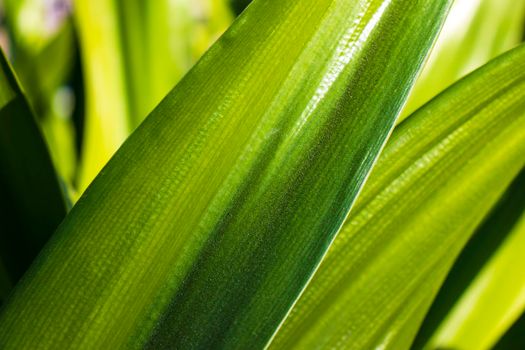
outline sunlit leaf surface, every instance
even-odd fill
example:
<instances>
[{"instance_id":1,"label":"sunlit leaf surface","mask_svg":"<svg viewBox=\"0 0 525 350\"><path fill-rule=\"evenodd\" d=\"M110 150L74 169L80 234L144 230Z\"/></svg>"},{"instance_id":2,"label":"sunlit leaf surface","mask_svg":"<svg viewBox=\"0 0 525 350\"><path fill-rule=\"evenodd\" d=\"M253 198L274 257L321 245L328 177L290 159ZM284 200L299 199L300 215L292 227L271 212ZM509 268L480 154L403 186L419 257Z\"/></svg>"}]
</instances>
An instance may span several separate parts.
<instances>
[{"instance_id":1,"label":"sunlit leaf surface","mask_svg":"<svg viewBox=\"0 0 525 350\"><path fill-rule=\"evenodd\" d=\"M454 288L449 286L454 284L464 287L469 268L478 270L473 278L448 310L439 298L436 308L441 307L447 314L427 344L426 348L490 349L525 310L525 276L522 272L525 268L525 172L523 172L510 189L496 211L482 228L456 265L452 275L448 277L442 294ZM493 249L486 261L480 261L485 250Z\"/></svg>"},{"instance_id":2,"label":"sunlit leaf surface","mask_svg":"<svg viewBox=\"0 0 525 350\"><path fill-rule=\"evenodd\" d=\"M525 45L489 64L448 90L409 118L396 129L349 217L310 284L275 337L271 348L289 349L330 348L374 349L400 349L409 347L425 314L447 271L469 237L525 163Z\"/></svg>"},{"instance_id":3,"label":"sunlit leaf surface","mask_svg":"<svg viewBox=\"0 0 525 350\"><path fill-rule=\"evenodd\" d=\"M279 1L256 0L132 135L80 199L5 306L0 318L0 343L10 348L56 347L69 348L263 348L299 294L334 237L393 126L396 117L447 11L450 1L430 0L323 0ZM78 1L83 11L90 12L88 3Z\"/></svg>"}]
</instances>

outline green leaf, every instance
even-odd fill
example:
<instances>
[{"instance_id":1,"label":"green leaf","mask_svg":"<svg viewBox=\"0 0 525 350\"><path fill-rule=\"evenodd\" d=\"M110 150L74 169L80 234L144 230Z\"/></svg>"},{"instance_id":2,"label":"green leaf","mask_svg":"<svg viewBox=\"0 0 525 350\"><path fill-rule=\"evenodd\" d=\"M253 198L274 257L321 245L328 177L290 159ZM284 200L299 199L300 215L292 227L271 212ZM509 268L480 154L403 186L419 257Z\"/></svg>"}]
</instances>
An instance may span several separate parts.
<instances>
[{"instance_id":1,"label":"green leaf","mask_svg":"<svg viewBox=\"0 0 525 350\"><path fill-rule=\"evenodd\" d=\"M28 104L2 52L0 56L0 233L0 265L2 285L7 289L10 283L16 282L25 271L66 214L66 202L44 141Z\"/></svg>"},{"instance_id":2,"label":"green leaf","mask_svg":"<svg viewBox=\"0 0 525 350\"><path fill-rule=\"evenodd\" d=\"M131 0L77 0L75 4L75 12L80 35L86 78L87 107L85 141L83 147L83 160L79 178L79 192L83 191L118 148L131 131L138 126L169 91L192 66L208 47L230 24L231 16L223 0L157 0L153 1Z\"/></svg>"},{"instance_id":3,"label":"green leaf","mask_svg":"<svg viewBox=\"0 0 525 350\"><path fill-rule=\"evenodd\" d=\"M304 0L298 1L256 0L133 134L96 179L64 221L43 254L9 300L0 317L0 342L7 348L57 347L68 348L211 348L263 348L299 294L337 232L394 123L401 106L449 7L449 1L375 0Z\"/></svg>"},{"instance_id":4,"label":"green leaf","mask_svg":"<svg viewBox=\"0 0 525 350\"><path fill-rule=\"evenodd\" d=\"M493 349L496 350L521 349L525 348L525 312L512 326L508 331L498 342Z\"/></svg>"},{"instance_id":5,"label":"green leaf","mask_svg":"<svg viewBox=\"0 0 525 350\"><path fill-rule=\"evenodd\" d=\"M429 339L465 291L472 283L483 268L491 259L513 231L518 221L525 211L525 173L523 169L520 174L514 181L491 214L479 228L463 250L454 265L427 315L415 341L415 348L422 348Z\"/></svg>"},{"instance_id":6,"label":"green leaf","mask_svg":"<svg viewBox=\"0 0 525 350\"><path fill-rule=\"evenodd\" d=\"M75 22L77 27L81 49L85 86L86 102L85 123L80 168L77 181L78 191L82 193L130 133L129 118L129 103L126 88L124 61L118 21L116 16L117 10L114 1L102 0L76 0L74 7Z\"/></svg>"},{"instance_id":7,"label":"green leaf","mask_svg":"<svg viewBox=\"0 0 525 350\"><path fill-rule=\"evenodd\" d=\"M7 0L5 4L5 23L10 35L4 46L8 48L7 54L20 81L22 88L41 127L55 167L60 176L70 187L74 179L76 167L75 136L73 123L71 119L72 102L61 103L61 97L68 95L69 90L64 87L72 70L74 58L74 33L67 4L61 7L53 6L53 2L42 0L23 0L19 1ZM70 96L67 100L71 101L74 97Z\"/></svg>"},{"instance_id":8,"label":"green leaf","mask_svg":"<svg viewBox=\"0 0 525 350\"><path fill-rule=\"evenodd\" d=\"M420 76L417 81L400 118L402 120L447 87L459 79L487 62L491 59L516 46L521 42L523 29L525 22L525 1L507 0L456 0L453 5L433 50Z\"/></svg>"},{"instance_id":9,"label":"green leaf","mask_svg":"<svg viewBox=\"0 0 525 350\"><path fill-rule=\"evenodd\" d=\"M451 264L475 229L525 163L525 45L496 60L449 89L417 112L396 129L353 210L317 272L276 336L270 348L331 348L345 347L359 349L400 349L409 347L420 323Z\"/></svg>"},{"instance_id":10,"label":"green leaf","mask_svg":"<svg viewBox=\"0 0 525 350\"><path fill-rule=\"evenodd\" d=\"M525 268L525 260L522 255L525 250L525 173L524 171L509 190L505 199L469 244L456 263L437 300L445 316L427 343L426 348L490 349L525 310L525 276L522 272ZM446 296L450 285L464 289L455 298L454 303L445 307L443 300ZM466 278L475 265L476 271L473 279ZM488 250L493 250L485 260L480 262ZM436 309L428 318L435 317Z\"/></svg>"},{"instance_id":11,"label":"green leaf","mask_svg":"<svg viewBox=\"0 0 525 350\"><path fill-rule=\"evenodd\" d=\"M177 1L165 0L148 1L136 0L116 0L119 19L121 23L121 34L125 51L125 64L127 72L131 109L131 121L132 127L136 127L153 109L169 91L195 63L215 40L224 32L231 23L232 17L225 0L181 0Z\"/></svg>"}]
</instances>

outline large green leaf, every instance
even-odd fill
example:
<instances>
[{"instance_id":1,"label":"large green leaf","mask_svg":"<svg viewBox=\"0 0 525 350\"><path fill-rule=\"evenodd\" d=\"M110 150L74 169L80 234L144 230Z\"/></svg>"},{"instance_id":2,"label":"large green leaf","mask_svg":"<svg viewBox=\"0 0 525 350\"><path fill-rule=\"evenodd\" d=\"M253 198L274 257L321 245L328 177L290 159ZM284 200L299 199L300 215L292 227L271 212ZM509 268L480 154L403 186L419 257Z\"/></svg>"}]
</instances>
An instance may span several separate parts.
<instances>
[{"instance_id":1,"label":"large green leaf","mask_svg":"<svg viewBox=\"0 0 525 350\"><path fill-rule=\"evenodd\" d=\"M345 347L359 349L386 348L401 349L409 346L430 303L451 264L476 227L525 163L525 45L491 63L454 86L414 114L396 129L353 210L317 272L273 341L272 348L320 348Z\"/></svg>"},{"instance_id":2,"label":"large green leaf","mask_svg":"<svg viewBox=\"0 0 525 350\"><path fill-rule=\"evenodd\" d=\"M48 152L36 121L3 54L0 52L0 233L0 283L6 292L10 285L19 279L66 214L66 202Z\"/></svg>"},{"instance_id":3,"label":"large green leaf","mask_svg":"<svg viewBox=\"0 0 525 350\"><path fill-rule=\"evenodd\" d=\"M19 284L0 316L0 343L7 348L59 347L88 348L263 348L299 294L338 231L394 123L399 110L449 7L449 1L377 0L304 0L298 1L256 0L132 135L80 199L24 280Z\"/></svg>"}]
</instances>

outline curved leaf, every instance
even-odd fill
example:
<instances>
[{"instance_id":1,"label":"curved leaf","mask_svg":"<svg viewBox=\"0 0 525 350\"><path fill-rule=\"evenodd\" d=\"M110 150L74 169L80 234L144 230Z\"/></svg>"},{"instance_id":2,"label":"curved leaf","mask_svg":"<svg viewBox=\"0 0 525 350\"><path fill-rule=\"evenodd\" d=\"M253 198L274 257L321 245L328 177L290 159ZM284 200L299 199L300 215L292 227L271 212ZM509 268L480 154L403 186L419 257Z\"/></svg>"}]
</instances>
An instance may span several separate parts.
<instances>
[{"instance_id":1,"label":"curved leaf","mask_svg":"<svg viewBox=\"0 0 525 350\"><path fill-rule=\"evenodd\" d=\"M0 52L0 233L0 270L5 271L0 278L5 291L20 278L66 214L66 200L61 188L45 143L29 106L3 54Z\"/></svg>"},{"instance_id":2,"label":"curved leaf","mask_svg":"<svg viewBox=\"0 0 525 350\"><path fill-rule=\"evenodd\" d=\"M525 309L525 261L523 254L525 247L525 175L512 188L513 191L505 204L494 215L484 233L504 237L498 248L480 268L474 279L466 288L453 306L449 309L445 318L428 342L426 348L490 349L505 332L519 317ZM509 221L514 211L522 209L514 221ZM508 224L509 233L503 231Z\"/></svg>"},{"instance_id":3,"label":"curved leaf","mask_svg":"<svg viewBox=\"0 0 525 350\"><path fill-rule=\"evenodd\" d=\"M353 210L317 272L271 344L271 348L322 348L343 347L355 349L397 349L409 346L426 311L452 263L472 233L525 163L525 45L491 63L449 89L417 112L396 129Z\"/></svg>"},{"instance_id":4,"label":"curved leaf","mask_svg":"<svg viewBox=\"0 0 525 350\"><path fill-rule=\"evenodd\" d=\"M512 326L508 331L496 344L493 349L496 350L521 349L525 348L525 312Z\"/></svg>"},{"instance_id":5,"label":"curved leaf","mask_svg":"<svg viewBox=\"0 0 525 350\"><path fill-rule=\"evenodd\" d=\"M131 136L74 207L38 261L10 299L0 317L0 342L10 348L54 347L95 348L263 348L299 294L337 232L390 131L417 72L443 20L450 1L430 0L304 0L298 1L256 0Z\"/></svg>"},{"instance_id":6,"label":"curved leaf","mask_svg":"<svg viewBox=\"0 0 525 350\"><path fill-rule=\"evenodd\" d=\"M480 276L486 272L494 259L503 258L509 253L502 254L502 248L509 245L508 241L515 233L516 225L525 211L525 169L520 174L506 192L495 209L476 232L458 258L454 265L427 315L415 341L415 348L422 348L439 327L444 328L443 322L452 309L466 309L470 300L472 304L477 297L471 292L472 298L465 298L466 290L478 290L478 294L483 294L483 289L497 288L504 292L511 291L501 287L505 284L505 280L512 285L519 285L521 273L511 274L505 269L504 281L497 281L486 283L483 287L477 288L472 287L475 281L483 280ZM491 330L480 333L476 332L476 342L485 341L491 333L499 329L498 335L492 337L496 338L509 326L508 322L502 327L498 326L502 319L488 314L478 319L470 319L470 312L465 312L462 317L466 320L458 322L453 328L459 328L461 323L477 329L476 323L487 326ZM514 298L506 299L498 298L497 304L492 301L487 306L479 305L478 307L481 311L487 307L497 306L496 312L508 313L516 315L516 311L511 308L504 307L503 302L515 300ZM516 269L521 266L520 259L516 259L515 263ZM519 251L520 246L511 247ZM453 333L450 327L447 333ZM458 304L461 297L464 301ZM480 346L473 346L468 348L477 348ZM494 278L499 273L495 271Z\"/></svg>"}]
</instances>

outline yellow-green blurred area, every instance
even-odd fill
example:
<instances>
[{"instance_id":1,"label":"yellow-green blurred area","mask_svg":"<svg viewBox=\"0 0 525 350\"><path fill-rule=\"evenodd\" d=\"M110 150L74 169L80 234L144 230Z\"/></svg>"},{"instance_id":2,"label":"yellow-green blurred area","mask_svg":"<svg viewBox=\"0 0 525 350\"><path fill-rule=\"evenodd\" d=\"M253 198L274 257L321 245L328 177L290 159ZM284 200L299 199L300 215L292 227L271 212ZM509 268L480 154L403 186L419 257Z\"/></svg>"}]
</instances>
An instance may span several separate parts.
<instances>
[{"instance_id":1,"label":"yellow-green blurred area","mask_svg":"<svg viewBox=\"0 0 525 350\"><path fill-rule=\"evenodd\" d=\"M1 4L2 27L0 33L0 41L13 66L40 124L56 167L74 200L81 194L126 138L226 29L249 1L214 0L5 0ZM492 58L517 45L522 40L525 0L456 0L440 37L413 91L400 120L405 117L455 81Z\"/></svg>"}]
</instances>

